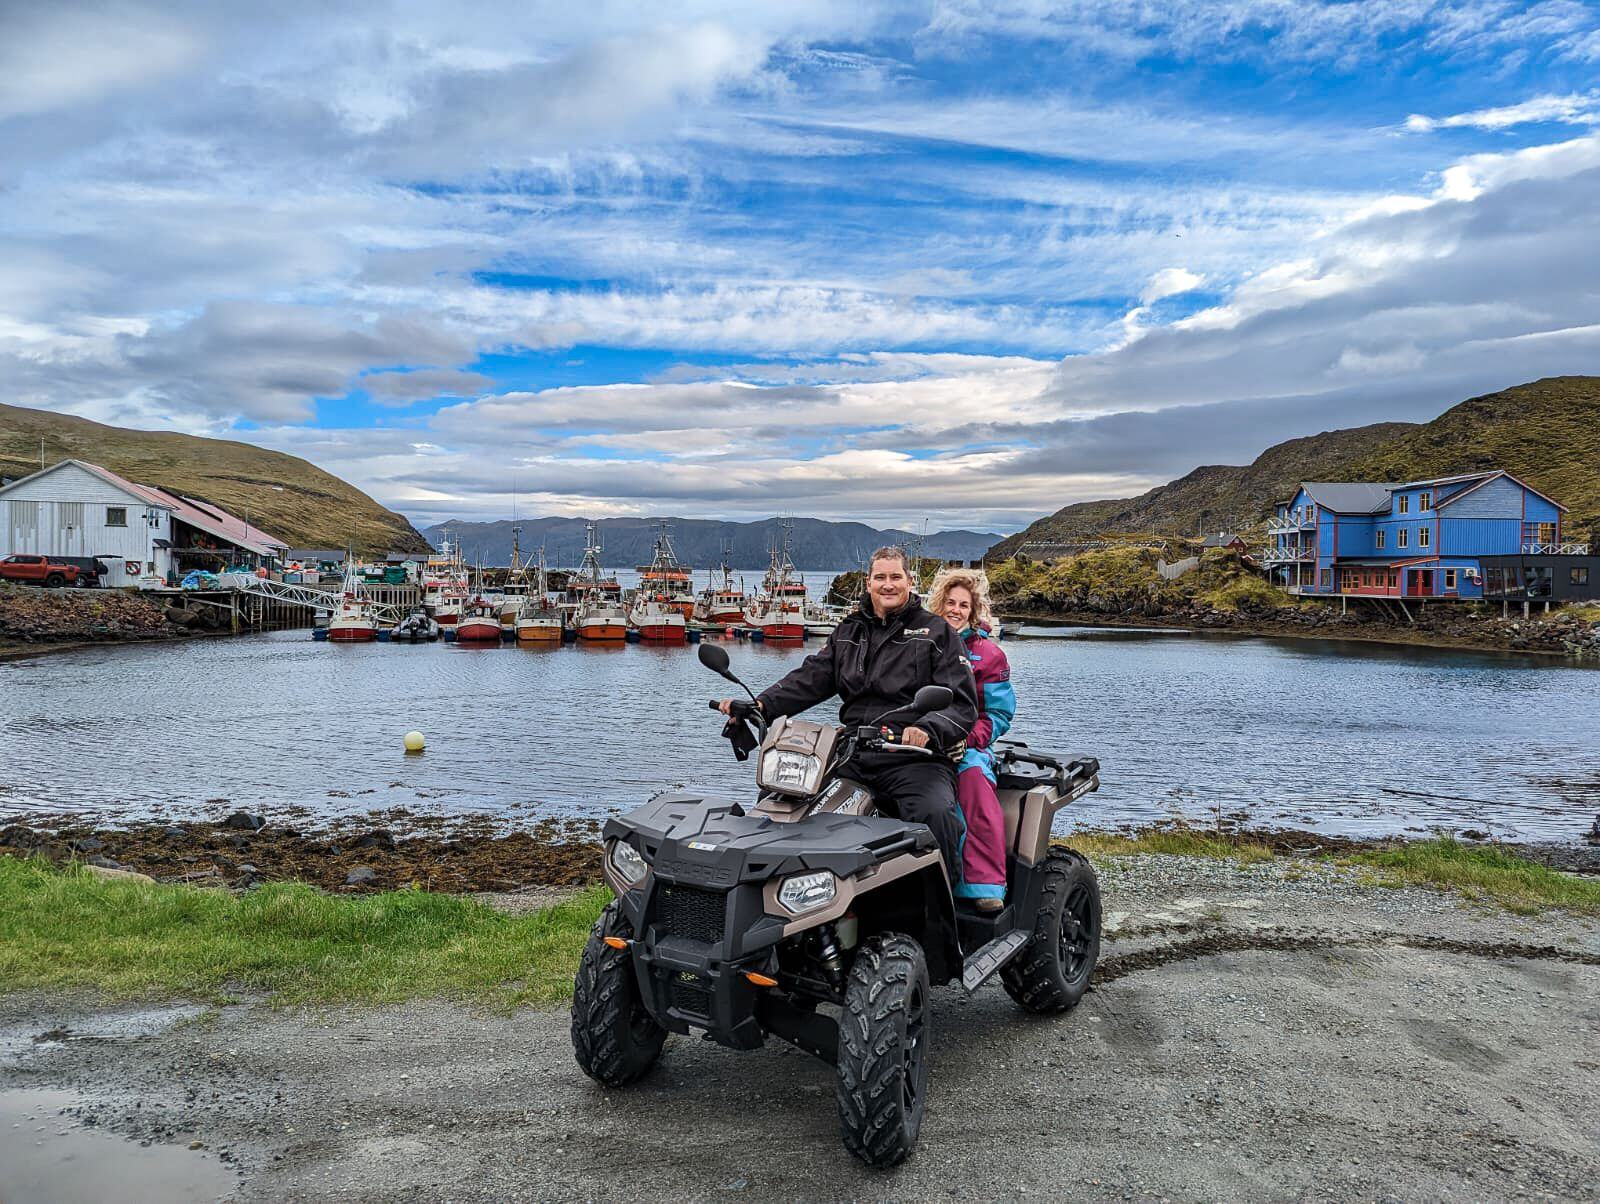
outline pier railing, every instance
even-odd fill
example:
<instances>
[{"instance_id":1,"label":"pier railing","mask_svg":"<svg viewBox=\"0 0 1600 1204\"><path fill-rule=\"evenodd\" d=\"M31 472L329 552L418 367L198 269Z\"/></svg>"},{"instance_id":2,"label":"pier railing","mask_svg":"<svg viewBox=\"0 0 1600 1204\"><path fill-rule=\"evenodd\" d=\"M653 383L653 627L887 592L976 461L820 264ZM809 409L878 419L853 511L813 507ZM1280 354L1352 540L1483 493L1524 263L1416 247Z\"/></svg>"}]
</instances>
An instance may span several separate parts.
<instances>
[{"instance_id":1,"label":"pier railing","mask_svg":"<svg viewBox=\"0 0 1600 1204\"><path fill-rule=\"evenodd\" d=\"M1586 543L1569 542L1559 543L1547 543L1532 542L1521 544L1521 555L1568 555L1585 556L1589 554L1590 545Z\"/></svg>"},{"instance_id":2,"label":"pier railing","mask_svg":"<svg viewBox=\"0 0 1600 1204\"><path fill-rule=\"evenodd\" d=\"M239 582L233 587L244 593L317 609L332 611L338 607L342 595L336 590L327 590L302 584L288 583L253 577ZM380 620L397 622L404 617L405 608L399 605L369 600L367 605Z\"/></svg>"}]
</instances>

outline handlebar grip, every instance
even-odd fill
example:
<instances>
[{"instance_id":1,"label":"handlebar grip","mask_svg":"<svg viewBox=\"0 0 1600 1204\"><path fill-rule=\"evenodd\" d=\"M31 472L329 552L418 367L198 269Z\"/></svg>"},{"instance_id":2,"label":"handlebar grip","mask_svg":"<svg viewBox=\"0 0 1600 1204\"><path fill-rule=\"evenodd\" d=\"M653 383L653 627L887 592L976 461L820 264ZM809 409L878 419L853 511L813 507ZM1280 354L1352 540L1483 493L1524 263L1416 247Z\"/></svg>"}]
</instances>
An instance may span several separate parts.
<instances>
[{"instance_id":1,"label":"handlebar grip","mask_svg":"<svg viewBox=\"0 0 1600 1204\"><path fill-rule=\"evenodd\" d=\"M714 698L708 701L709 708L713 711L720 711L720 702Z\"/></svg>"}]
</instances>

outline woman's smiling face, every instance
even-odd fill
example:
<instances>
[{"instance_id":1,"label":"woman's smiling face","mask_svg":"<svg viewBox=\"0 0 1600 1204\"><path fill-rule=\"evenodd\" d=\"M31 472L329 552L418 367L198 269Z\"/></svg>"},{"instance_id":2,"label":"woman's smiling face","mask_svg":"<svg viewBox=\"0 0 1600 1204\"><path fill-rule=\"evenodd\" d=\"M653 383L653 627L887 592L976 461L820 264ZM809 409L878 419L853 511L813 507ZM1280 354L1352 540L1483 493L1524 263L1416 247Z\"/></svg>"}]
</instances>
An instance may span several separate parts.
<instances>
[{"instance_id":1,"label":"woman's smiling face","mask_svg":"<svg viewBox=\"0 0 1600 1204\"><path fill-rule=\"evenodd\" d=\"M970 591L965 586L952 586L946 592L942 617L958 632L966 630L971 624L973 601Z\"/></svg>"}]
</instances>

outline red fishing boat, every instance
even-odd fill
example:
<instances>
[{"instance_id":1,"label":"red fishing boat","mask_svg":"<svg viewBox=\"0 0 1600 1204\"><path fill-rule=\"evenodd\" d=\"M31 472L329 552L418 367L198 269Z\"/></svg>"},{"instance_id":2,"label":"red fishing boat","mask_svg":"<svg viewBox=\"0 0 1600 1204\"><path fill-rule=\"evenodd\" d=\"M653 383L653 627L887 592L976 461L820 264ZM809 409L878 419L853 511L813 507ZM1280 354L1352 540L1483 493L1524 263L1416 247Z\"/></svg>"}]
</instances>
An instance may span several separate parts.
<instances>
[{"instance_id":1,"label":"red fishing boat","mask_svg":"<svg viewBox=\"0 0 1600 1204\"><path fill-rule=\"evenodd\" d=\"M792 524L784 523L781 547L772 549L770 565L761 587L745 615L745 623L768 640L803 640L807 633L805 610L806 600L806 587L790 558Z\"/></svg>"},{"instance_id":2,"label":"red fishing boat","mask_svg":"<svg viewBox=\"0 0 1600 1204\"><path fill-rule=\"evenodd\" d=\"M662 518L659 522L660 529L654 543L654 554L651 565L638 567L640 595L654 598L675 610L686 620L694 617L695 605L691 569L678 562L668 534L668 520Z\"/></svg>"}]
</instances>

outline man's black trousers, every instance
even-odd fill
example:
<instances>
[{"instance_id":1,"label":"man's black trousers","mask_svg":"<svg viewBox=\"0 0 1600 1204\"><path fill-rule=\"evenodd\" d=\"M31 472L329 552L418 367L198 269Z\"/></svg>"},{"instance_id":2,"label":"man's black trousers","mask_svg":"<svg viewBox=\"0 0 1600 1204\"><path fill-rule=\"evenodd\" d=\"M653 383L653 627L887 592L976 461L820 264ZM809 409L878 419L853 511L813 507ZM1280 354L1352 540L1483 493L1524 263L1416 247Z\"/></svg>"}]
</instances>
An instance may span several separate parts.
<instances>
[{"instance_id":1,"label":"man's black trousers","mask_svg":"<svg viewBox=\"0 0 1600 1204\"><path fill-rule=\"evenodd\" d=\"M842 775L862 782L872 790L880 810L907 821L924 823L929 827L941 850L952 887L961 879L962 865L961 848L966 830L957 806L956 764L941 756L924 757L911 753L865 753L855 758L842 769Z\"/></svg>"}]
</instances>

